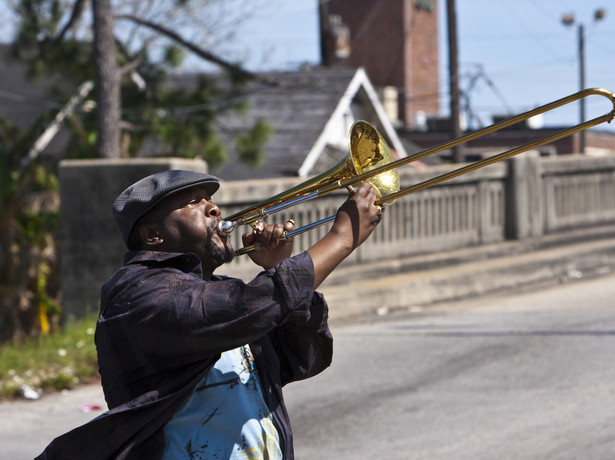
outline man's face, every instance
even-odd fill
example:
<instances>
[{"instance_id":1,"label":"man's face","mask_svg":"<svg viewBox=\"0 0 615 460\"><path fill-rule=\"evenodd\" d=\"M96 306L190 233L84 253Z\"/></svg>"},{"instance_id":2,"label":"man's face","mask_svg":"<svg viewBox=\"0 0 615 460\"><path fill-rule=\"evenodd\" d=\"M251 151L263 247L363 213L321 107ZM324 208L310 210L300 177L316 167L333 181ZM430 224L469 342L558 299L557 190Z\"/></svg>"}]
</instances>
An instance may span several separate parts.
<instances>
[{"instance_id":1,"label":"man's face","mask_svg":"<svg viewBox=\"0 0 615 460\"><path fill-rule=\"evenodd\" d=\"M162 201L148 214L146 222L155 229L161 242L154 246L148 245L151 249L172 252L194 253L198 255L201 260L205 274L211 272L224 263L232 260L235 255L228 238L219 234L217 230L221 217L220 209L211 201L211 197L204 187L197 186L174 194Z\"/></svg>"}]
</instances>

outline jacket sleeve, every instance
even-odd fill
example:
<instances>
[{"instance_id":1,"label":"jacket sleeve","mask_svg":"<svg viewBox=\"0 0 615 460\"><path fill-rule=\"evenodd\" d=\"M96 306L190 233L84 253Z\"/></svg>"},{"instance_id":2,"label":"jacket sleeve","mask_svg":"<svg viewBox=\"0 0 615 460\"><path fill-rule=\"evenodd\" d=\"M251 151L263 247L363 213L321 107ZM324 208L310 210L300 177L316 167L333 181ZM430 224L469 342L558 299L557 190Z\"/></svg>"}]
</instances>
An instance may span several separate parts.
<instances>
[{"instance_id":1,"label":"jacket sleeve","mask_svg":"<svg viewBox=\"0 0 615 460\"><path fill-rule=\"evenodd\" d=\"M328 326L328 306L322 294L314 292L308 309L301 310L300 314L291 315L277 328L271 334L273 343L280 361L280 373L281 383L284 385L290 382L309 378L321 372L331 364L332 356L332 336ZM312 260L307 255L310 265ZM309 268L313 273L313 267Z\"/></svg>"},{"instance_id":2,"label":"jacket sleeve","mask_svg":"<svg viewBox=\"0 0 615 460\"><path fill-rule=\"evenodd\" d=\"M275 330L272 337L280 360L280 378L283 385L292 382L308 378L318 374L331 365L332 357L332 336L327 324L327 313L326 304L321 296L316 293L309 320L303 324L295 321L285 323L282 327Z\"/></svg>"},{"instance_id":3,"label":"jacket sleeve","mask_svg":"<svg viewBox=\"0 0 615 460\"><path fill-rule=\"evenodd\" d=\"M131 399L157 385L171 374L181 373L183 369L205 361L215 361L222 352L256 340L284 324L305 323L310 316L313 294L313 270L309 256L305 253L283 261L274 269L263 272L248 284L239 279L223 278L206 281L172 267L128 267L102 296L101 310L96 333L100 369L106 394L117 393L118 397L111 406ZM120 396L121 389L131 388L131 394Z\"/></svg>"}]
</instances>

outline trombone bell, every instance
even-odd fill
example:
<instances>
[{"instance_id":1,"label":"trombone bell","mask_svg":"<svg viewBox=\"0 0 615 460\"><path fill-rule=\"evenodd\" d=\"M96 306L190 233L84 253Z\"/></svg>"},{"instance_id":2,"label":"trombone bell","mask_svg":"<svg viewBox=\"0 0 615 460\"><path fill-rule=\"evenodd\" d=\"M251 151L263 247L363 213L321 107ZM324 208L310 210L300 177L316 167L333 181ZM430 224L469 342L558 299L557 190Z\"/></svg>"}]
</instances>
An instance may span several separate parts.
<instances>
[{"instance_id":1,"label":"trombone bell","mask_svg":"<svg viewBox=\"0 0 615 460\"><path fill-rule=\"evenodd\" d=\"M351 154L350 158L353 162L355 175L368 172L393 162L394 158L387 144L375 128L370 124L364 121L358 121L353 124L351 130L349 144ZM399 175L397 170L393 169L382 173L368 179L377 191L380 199L399 191L400 187ZM386 206L393 204L395 200L392 200L381 203Z\"/></svg>"}]
</instances>

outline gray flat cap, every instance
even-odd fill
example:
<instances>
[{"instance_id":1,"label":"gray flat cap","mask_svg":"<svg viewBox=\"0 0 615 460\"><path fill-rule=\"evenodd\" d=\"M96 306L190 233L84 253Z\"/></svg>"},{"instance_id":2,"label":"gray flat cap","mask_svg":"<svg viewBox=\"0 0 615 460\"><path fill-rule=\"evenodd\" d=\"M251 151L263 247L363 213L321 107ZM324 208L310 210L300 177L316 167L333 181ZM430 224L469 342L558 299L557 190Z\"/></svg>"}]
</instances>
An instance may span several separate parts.
<instances>
[{"instance_id":1,"label":"gray flat cap","mask_svg":"<svg viewBox=\"0 0 615 460\"><path fill-rule=\"evenodd\" d=\"M167 170L146 177L131 185L118 196L113 205L113 213L123 239L126 245L133 227L140 218L152 209L161 201L171 195L180 191L197 186L205 186L208 193L212 195L219 189L219 180L214 176L193 171L175 170Z\"/></svg>"}]
</instances>

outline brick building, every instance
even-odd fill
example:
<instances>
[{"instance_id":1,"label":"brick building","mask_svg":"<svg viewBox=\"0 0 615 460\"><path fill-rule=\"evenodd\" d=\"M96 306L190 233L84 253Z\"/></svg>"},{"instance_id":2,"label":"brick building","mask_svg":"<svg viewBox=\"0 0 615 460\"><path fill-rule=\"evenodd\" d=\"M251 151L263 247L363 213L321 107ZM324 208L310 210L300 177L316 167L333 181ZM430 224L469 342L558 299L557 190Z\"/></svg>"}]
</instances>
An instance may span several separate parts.
<instances>
[{"instance_id":1,"label":"brick building","mask_svg":"<svg viewBox=\"0 0 615 460\"><path fill-rule=\"evenodd\" d=\"M413 129L420 118L437 115L439 110L438 96L439 88L438 21L437 1L422 0L330 0L320 3L321 54L322 64L328 66L364 67L371 81L379 91L393 121L399 121L402 127Z\"/></svg>"}]
</instances>

